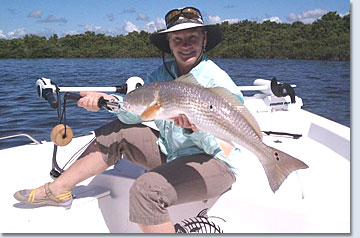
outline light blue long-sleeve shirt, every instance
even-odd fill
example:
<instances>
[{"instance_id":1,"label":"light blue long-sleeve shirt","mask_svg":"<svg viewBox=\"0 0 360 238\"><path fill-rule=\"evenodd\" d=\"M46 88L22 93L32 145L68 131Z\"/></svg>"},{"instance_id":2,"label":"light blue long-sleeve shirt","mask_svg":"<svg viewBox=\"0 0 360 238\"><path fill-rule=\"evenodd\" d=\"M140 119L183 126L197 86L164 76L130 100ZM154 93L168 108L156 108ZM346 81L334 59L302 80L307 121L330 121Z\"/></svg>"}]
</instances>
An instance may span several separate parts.
<instances>
[{"instance_id":1,"label":"light blue long-sleeve shirt","mask_svg":"<svg viewBox=\"0 0 360 238\"><path fill-rule=\"evenodd\" d=\"M228 157L225 156L219 147L215 137L207 133L199 131L188 133L183 128L176 126L173 121L158 120L154 121L160 132L160 136L157 143L163 153L167 155L167 160L168 162L177 158L193 154L206 153L212 155L225 162L236 175L237 168L236 163L240 158L240 149L236 148L232 151ZM202 61L190 71L198 82L200 84L207 88L220 86L226 88L238 97L241 102L244 101L242 93L238 89L236 85L231 79L227 73L220 68L212 61L204 57ZM171 81L173 80L163 65L147 76L145 84L158 81ZM118 110L113 111L123 123L132 124L136 124L142 122L138 115L131 113ZM178 77L177 66L175 60L173 60L166 63L169 70L176 77ZM122 98L116 95L121 102Z\"/></svg>"}]
</instances>

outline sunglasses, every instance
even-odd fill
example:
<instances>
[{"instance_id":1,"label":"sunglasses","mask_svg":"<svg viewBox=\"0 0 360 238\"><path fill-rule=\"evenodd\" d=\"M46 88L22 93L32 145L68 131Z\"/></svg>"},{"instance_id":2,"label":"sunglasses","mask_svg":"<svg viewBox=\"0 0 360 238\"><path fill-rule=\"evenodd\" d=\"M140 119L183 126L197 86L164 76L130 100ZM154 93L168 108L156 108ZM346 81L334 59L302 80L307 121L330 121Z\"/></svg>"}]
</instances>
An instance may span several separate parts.
<instances>
[{"instance_id":1,"label":"sunglasses","mask_svg":"<svg viewBox=\"0 0 360 238\"><path fill-rule=\"evenodd\" d=\"M191 20L199 20L202 22L203 22L202 18L203 19L201 14L199 10L193 7L184 7L186 8L179 9L175 9L168 12L165 17L166 24L167 28L168 28L174 24L179 18L181 16Z\"/></svg>"}]
</instances>

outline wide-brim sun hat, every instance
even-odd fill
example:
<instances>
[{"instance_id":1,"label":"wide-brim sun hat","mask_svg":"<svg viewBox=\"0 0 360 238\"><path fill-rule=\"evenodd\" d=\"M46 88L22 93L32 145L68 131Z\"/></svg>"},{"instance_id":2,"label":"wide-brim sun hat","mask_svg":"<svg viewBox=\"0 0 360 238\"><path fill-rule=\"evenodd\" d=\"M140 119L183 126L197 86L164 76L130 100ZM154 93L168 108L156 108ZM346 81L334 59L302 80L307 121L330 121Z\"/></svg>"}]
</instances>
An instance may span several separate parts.
<instances>
[{"instance_id":1,"label":"wide-brim sun hat","mask_svg":"<svg viewBox=\"0 0 360 238\"><path fill-rule=\"evenodd\" d=\"M179 31L199 27L203 27L207 33L207 43L204 51L209 51L218 45L222 40L222 33L218 25L204 25L202 17L200 12L198 9L191 7L185 7L187 8L177 9L171 10L165 17L167 27L168 28L162 31L154 33L150 36L150 40L152 44L162 51L171 54L171 50L168 42L167 33ZM196 17L191 18L181 12L185 9L189 9L193 11L197 11L199 15ZM175 20L171 18L168 21L168 15L175 11L178 14L174 17Z\"/></svg>"}]
</instances>

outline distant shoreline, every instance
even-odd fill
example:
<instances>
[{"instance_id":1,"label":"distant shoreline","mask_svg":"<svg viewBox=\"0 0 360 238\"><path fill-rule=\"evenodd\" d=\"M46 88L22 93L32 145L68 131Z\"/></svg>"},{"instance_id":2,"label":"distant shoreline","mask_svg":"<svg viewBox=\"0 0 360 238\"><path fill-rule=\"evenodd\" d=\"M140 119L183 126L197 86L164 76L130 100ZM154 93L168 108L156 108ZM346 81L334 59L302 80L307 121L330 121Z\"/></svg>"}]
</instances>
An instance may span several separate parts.
<instances>
[{"instance_id":1,"label":"distant shoreline","mask_svg":"<svg viewBox=\"0 0 360 238\"><path fill-rule=\"evenodd\" d=\"M342 18L335 12L330 12L311 24L305 24L301 22L287 23L278 23L267 21L260 23L246 20L232 24L225 22L218 25L223 33L223 40L216 48L205 54L211 58L271 59L289 59L350 61L350 13ZM132 32L127 35L107 36L88 31L82 34L65 36L60 38L55 34L48 38L35 35L26 35L22 38L12 39L0 39L0 59L21 58L29 59L40 58L147 58L160 57L160 52L149 42L150 33L144 31L138 32Z\"/></svg>"}]
</instances>

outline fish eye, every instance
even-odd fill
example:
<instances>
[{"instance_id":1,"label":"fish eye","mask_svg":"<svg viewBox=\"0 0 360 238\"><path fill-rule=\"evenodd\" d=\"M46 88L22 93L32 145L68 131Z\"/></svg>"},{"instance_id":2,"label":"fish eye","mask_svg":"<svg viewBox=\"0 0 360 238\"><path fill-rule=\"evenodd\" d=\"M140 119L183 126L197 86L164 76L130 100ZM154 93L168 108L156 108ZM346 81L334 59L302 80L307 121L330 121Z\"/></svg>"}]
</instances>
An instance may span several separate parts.
<instances>
[{"instance_id":1,"label":"fish eye","mask_svg":"<svg viewBox=\"0 0 360 238\"><path fill-rule=\"evenodd\" d=\"M210 104L209 108L212 109L213 109L213 105Z\"/></svg>"}]
</instances>

